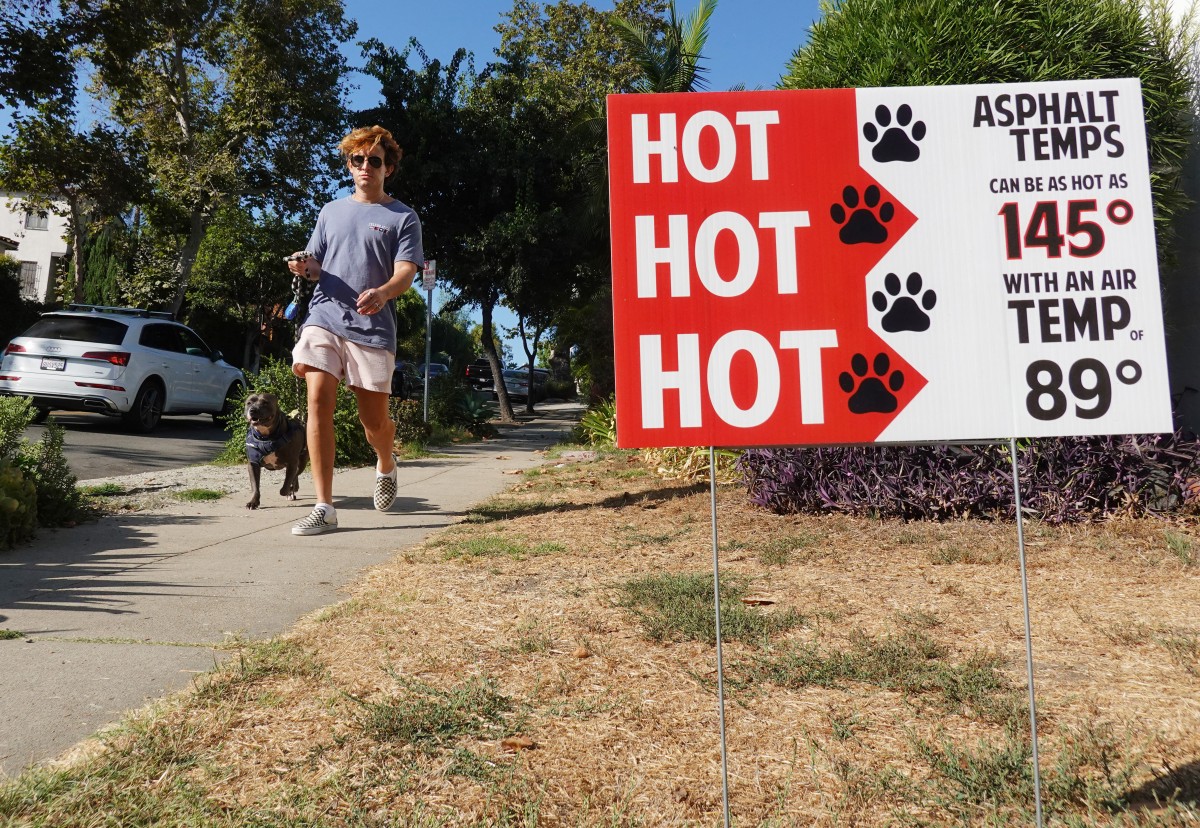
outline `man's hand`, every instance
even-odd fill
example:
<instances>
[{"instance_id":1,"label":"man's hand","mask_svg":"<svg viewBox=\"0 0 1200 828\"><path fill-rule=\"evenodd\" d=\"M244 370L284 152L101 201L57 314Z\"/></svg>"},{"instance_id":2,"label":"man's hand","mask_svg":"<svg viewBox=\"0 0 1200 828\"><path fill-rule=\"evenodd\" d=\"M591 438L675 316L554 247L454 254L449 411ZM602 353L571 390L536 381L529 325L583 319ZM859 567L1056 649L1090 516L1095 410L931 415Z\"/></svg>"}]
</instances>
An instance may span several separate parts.
<instances>
[{"instance_id":1,"label":"man's hand","mask_svg":"<svg viewBox=\"0 0 1200 828\"><path fill-rule=\"evenodd\" d=\"M387 297L384 291L379 288L371 288L361 292L357 298L357 312L364 315L373 315L383 309L387 301Z\"/></svg>"},{"instance_id":2,"label":"man's hand","mask_svg":"<svg viewBox=\"0 0 1200 828\"><path fill-rule=\"evenodd\" d=\"M285 257L290 272L309 281L316 281L320 274L320 263L315 260L309 251L299 251Z\"/></svg>"}]
</instances>

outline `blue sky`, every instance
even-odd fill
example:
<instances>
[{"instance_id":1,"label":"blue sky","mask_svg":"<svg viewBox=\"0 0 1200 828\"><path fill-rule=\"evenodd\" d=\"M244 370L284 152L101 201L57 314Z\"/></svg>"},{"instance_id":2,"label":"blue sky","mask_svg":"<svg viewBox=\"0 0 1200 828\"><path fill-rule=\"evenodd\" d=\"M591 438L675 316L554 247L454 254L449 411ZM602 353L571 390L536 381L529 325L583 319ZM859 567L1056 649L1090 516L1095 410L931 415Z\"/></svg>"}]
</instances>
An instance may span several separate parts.
<instances>
[{"instance_id":1,"label":"blue sky","mask_svg":"<svg viewBox=\"0 0 1200 828\"><path fill-rule=\"evenodd\" d=\"M724 91L740 83L748 89L774 88L793 52L807 40L809 28L819 16L818 0L720 0L710 22L710 34L704 54L708 86L711 91ZM491 60L499 39L494 29L503 14L512 8L512 0L443 0L439 3L373 0L345 0L346 15L360 24L355 40L375 38L400 49L414 36L431 58L447 59L461 46L474 53L477 69ZM352 108L366 108L378 102L378 89L375 80L359 73L352 75L359 88L351 96ZM515 317L499 307L494 318L498 334L503 338L502 328L515 327ZM507 339L515 362L524 363L524 355L518 340ZM344 51L352 66L361 64L361 53L352 43ZM677 11L682 18L693 10L696 0L677 0ZM592 5L600 9L612 9L613 0L592 0ZM434 293L435 312L441 301ZM436 251L427 251L427 255L436 256Z\"/></svg>"},{"instance_id":2,"label":"blue sky","mask_svg":"<svg viewBox=\"0 0 1200 828\"><path fill-rule=\"evenodd\" d=\"M794 50L807 40L809 28L819 15L817 0L719 0L710 23L710 34L704 56L710 90L722 91L742 82L749 89L774 87ZM358 40L375 37L392 46L403 47L410 37L416 37L430 56L447 60L459 46L474 52L479 69L488 62L499 39L493 28L512 6L511 0L461 0L385 2L381 0L345 0L346 16L359 22ZM370 87L374 80L358 74L360 89L353 102L375 103L377 90ZM677 0L676 7L681 18L692 12L697 0ZM345 53L354 65L360 61L359 51L351 45ZM598 9L612 9L613 0L590 0Z\"/></svg>"}]
</instances>

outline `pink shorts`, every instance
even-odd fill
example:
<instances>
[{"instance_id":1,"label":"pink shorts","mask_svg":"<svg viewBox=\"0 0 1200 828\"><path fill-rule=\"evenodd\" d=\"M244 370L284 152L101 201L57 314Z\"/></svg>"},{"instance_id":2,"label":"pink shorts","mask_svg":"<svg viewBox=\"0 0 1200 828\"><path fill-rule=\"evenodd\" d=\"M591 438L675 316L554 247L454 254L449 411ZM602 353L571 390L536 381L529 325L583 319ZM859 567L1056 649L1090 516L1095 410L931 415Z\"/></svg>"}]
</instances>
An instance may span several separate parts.
<instances>
[{"instance_id":1,"label":"pink shorts","mask_svg":"<svg viewBox=\"0 0 1200 828\"><path fill-rule=\"evenodd\" d=\"M390 393L392 375L395 364L395 355L385 349L366 346L349 341L315 325L308 325L303 328L299 340L293 350L293 372L300 375L296 368L303 365L323 371L345 381L348 386L377 392Z\"/></svg>"}]
</instances>

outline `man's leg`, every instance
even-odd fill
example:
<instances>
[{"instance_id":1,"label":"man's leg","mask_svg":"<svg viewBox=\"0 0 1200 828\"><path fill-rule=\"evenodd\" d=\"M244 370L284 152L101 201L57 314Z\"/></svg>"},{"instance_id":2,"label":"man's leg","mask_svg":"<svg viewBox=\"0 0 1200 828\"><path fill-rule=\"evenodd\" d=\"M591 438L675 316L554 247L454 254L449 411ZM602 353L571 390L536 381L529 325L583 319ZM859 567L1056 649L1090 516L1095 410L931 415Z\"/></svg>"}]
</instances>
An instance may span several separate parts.
<instances>
[{"instance_id":1,"label":"man's leg","mask_svg":"<svg viewBox=\"0 0 1200 828\"><path fill-rule=\"evenodd\" d=\"M393 453L395 448L395 425L390 416L389 407L389 394L385 392L375 392L352 386L352 390L356 395L359 419L364 428L367 440L377 454L378 460L376 468L378 473L388 475L394 467Z\"/></svg>"},{"instance_id":2,"label":"man's leg","mask_svg":"<svg viewBox=\"0 0 1200 828\"><path fill-rule=\"evenodd\" d=\"M333 375L310 366L304 366L306 371L303 375L307 385L308 410L306 427L308 446L317 503L333 504L333 477L335 460L336 438L334 427L334 415L339 379Z\"/></svg>"}]
</instances>

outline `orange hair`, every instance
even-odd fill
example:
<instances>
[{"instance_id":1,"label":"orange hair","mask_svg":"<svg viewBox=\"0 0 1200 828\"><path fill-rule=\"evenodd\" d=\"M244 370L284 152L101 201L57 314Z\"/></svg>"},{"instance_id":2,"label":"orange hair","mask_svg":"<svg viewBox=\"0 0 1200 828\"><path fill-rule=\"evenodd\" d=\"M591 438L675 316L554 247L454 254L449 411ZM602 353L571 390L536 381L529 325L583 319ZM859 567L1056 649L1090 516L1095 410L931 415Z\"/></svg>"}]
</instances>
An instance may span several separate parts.
<instances>
[{"instance_id":1,"label":"orange hair","mask_svg":"<svg viewBox=\"0 0 1200 828\"><path fill-rule=\"evenodd\" d=\"M402 150L394 139L390 131L378 125L357 128L344 137L338 146L343 157L348 158L358 150L368 154L377 146L382 146L384 151L384 162L386 167L393 167L397 166L403 154Z\"/></svg>"}]
</instances>

